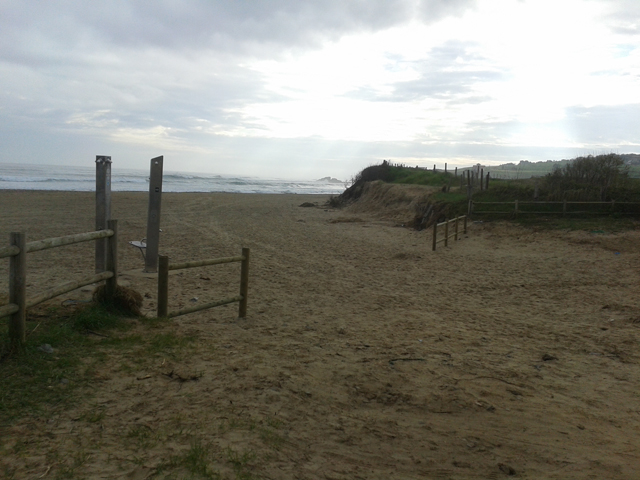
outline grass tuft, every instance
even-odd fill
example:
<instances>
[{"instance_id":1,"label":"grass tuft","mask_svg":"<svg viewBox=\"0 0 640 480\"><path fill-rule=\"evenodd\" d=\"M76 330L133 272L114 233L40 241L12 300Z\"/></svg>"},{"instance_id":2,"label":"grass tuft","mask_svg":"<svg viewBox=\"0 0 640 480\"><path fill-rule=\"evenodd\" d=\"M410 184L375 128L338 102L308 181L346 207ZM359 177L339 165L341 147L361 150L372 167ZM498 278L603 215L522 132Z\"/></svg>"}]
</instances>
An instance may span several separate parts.
<instances>
[{"instance_id":1,"label":"grass tuft","mask_svg":"<svg viewBox=\"0 0 640 480\"><path fill-rule=\"evenodd\" d=\"M140 293L130 288L117 285L113 299L106 299L106 285L103 284L97 288L93 294L93 301L102 306L108 310L123 316L138 317L142 316L140 309L142 305L143 301L142 297Z\"/></svg>"}]
</instances>

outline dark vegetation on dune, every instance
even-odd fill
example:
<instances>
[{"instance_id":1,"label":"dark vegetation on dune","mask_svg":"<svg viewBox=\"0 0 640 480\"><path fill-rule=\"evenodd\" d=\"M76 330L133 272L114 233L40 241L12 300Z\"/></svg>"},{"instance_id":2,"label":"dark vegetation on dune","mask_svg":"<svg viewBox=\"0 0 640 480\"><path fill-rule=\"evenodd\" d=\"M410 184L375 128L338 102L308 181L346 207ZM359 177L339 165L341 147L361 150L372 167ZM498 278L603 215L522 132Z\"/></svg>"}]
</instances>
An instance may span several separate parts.
<instances>
[{"instance_id":1,"label":"dark vegetation on dune","mask_svg":"<svg viewBox=\"0 0 640 480\"><path fill-rule=\"evenodd\" d=\"M616 202L615 210L611 213L609 209L603 207L601 213L595 205L587 216L597 213L614 217L624 216L636 218L640 216L640 205L626 205L625 202L640 202L640 179L629 176L630 166L622 156L612 153L603 155L579 157L569 161L558 162L551 172L543 176L519 179L499 179L491 178L488 189L481 190L478 180L472 182L471 199L475 202L539 202L536 211L553 213L558 207L541 202ZM408 209L406 225L418 229L423 229L438 221L468 213L467 171L477 167L458 169L456 176L451 170L447 172L395 164L385 161L380 164L367 167L354 176L349 187L340 195L330 198L329 205L338 208L362 202L368 197L376 196L381 207L406 202ZM425 187L423 192L400 193L389 187L393 185L419 185Z\"/></svg>"}]
</instances>

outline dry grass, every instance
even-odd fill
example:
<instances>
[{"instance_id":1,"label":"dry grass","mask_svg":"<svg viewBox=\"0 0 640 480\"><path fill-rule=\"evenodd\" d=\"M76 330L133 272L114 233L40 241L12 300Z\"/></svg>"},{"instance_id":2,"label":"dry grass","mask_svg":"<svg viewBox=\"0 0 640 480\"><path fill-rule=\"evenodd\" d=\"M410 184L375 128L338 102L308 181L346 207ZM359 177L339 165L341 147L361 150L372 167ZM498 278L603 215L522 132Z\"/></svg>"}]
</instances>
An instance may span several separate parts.
<instances>
[{"instance_id":1,"label":"dry grass","mask_svg":"<svg viewBox=\"0 0 640 480\"><path fill-rule=\"evenodd\" d=\"M121 286L117 286L113 299L106 299L106 286L102 285L97 287L93 294L93 301L117 312L122 315L138 317L143 315L141 311L140 311L143 301L141 294L133 289Z\"/></svg>"}]
</instances>

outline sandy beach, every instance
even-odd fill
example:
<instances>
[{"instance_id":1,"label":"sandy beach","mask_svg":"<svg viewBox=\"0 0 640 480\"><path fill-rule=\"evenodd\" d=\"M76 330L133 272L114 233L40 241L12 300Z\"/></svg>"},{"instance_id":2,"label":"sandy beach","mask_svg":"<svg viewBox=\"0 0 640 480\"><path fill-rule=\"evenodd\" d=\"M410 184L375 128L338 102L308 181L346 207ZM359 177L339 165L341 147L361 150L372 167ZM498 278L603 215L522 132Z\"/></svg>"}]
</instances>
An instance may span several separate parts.
<instances>
[{"instance_id":1,"label":"sandy beach","mask_svg":"<svg viewBox=\"0 0 640 480\"><path fill-rule=\"evenodd\" d=\"M118 349L96 368L95 379L81 404L73 408L53 407L48 415L24 418L0 426L0 473L16 470L15 478L57 478L61 460L81 451L87 454L75 478L189 478L158 466L196 445L207 445L210 470L225 478L306 479L498 479L504 477L562 479L634 479L640 473L640 229L619 234L536 230L501 222L472 223L461 240L431 252L431 233L403 228L401 219L360 208L337 210L324 206L328 196L176 193L163 195L160 251L176 262L239 255L242 247L251 248L248 317L238 320L236 304L179 317L156 326L160 331L190 340L183 355L145 354ZM0 191L0 239L15 231L26 231L28 241L94 230L94 204L92 193ZM119 282L142 293L144 314L155 316L156 278L143 274L141 253L127 244L146 235L147 193L113 193L112 218L119 220ZM239 264L185 270L170 276L169 310L238 294ZM93 244L83 244L29 254L28 295L93 272ZM92 292L86 288L51 301L53 306L68 298L87 300ZM0 293L8 290L8 261L0 261ZM95 411L102 412L99 421L86 420ZM27 443L16 453L17 441ZM134 438L131 431L147 432ZM306 201L317 207L299 207Z\"/></svg>"}]
</instances>

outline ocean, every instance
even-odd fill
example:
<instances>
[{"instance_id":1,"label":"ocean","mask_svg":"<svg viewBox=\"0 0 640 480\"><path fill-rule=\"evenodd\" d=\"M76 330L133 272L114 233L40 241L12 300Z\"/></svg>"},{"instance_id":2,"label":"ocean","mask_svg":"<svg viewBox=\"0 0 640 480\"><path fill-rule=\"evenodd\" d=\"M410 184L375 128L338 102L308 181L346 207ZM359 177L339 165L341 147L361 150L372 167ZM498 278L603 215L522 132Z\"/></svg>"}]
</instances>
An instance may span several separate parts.
<instances>
[{"instance_id":1,"label":"ocean","mask_svg":"<svg viewBox=\"0 0 640 480\"><path fill-rule=\"evenodd\" d=\"M344 190L346 185L326 180L303 180L297 181L278 179L263 179L251 177L165 171L163 175L163 192L221 192L244 193L295 194L341 194ZM95 191L95 166L88 167L42 165L28 165L0 163L0 189L34 190L87 191ZM125 169L112 165L111 174L111 191L149 191L149 171Z\"/></svg>"}]
</instances>

